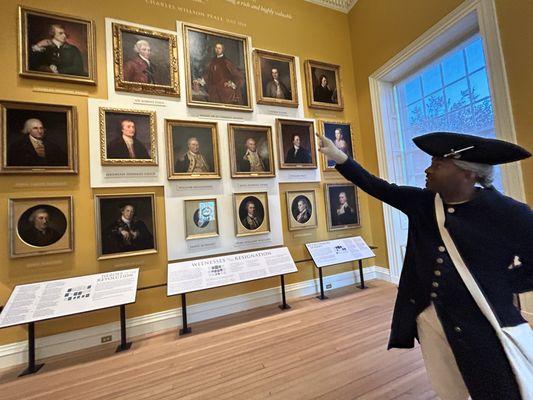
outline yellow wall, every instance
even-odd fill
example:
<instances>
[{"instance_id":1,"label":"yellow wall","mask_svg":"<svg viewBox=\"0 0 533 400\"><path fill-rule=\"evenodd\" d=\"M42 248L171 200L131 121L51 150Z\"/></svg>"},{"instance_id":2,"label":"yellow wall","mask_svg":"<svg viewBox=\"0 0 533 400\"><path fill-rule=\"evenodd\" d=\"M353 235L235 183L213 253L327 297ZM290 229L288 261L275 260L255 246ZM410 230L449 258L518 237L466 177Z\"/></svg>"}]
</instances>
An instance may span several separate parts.
<instances>
[{"instance_id":1,"label":"yellow wall","mask_svg":"<svg viewBox=\"0 0 533 400\"><path fill-rule=\"evenodd\" d=\"M2 0L0 23L4 36L2 48L4 56L0 64L1 88L0 99L71 104L77 106L79 131L79 176L0 176L0 224L7 233L7 200L11 197L26 195L74 195L75 252L64 255L54 255L13 260L9 259L7 234L0 242L0 304L5 304L13 287L18 284L114 270L141 265L140 287L166 282L166 246L163 189L158 187L91 190L89 179L89 150L87 108L87 97L33 92L35 86L87 91L92 98L107 98L107 90L106 69L105 44L104 17L110 17L175 31L176 19L251 36L254 47L300 56L302 77L304 59L313 59L341 65L345 106L344 112L316 112L306 109L305 116L349 121L358 126L348 19L346 15L302 1L266 0L260 3L265 7L291 15L292 19L269 15L249 8L234 6L223 0L211 0L205 3L197 0L170 0L164 1L142 0L83 1L47 0ZM17 4L94 19L96 26L98 85L92 86L22 78L17 75ZM94 195L102 193L129 193L134 192L156 192L159 254L97 261L94 218ZM370 243L384 248L386 244L372 241L370 218L365 198L360 205L363 228L331 233L325 230L324 198L320 190L318 194L320 228L308 236L298 236L284 231L284 237L296 260L307 258L303 242L352 235L362 235ZM96 325L117 320L119 310L107 310L36 324L37 335L42 336ZM178 298L167 298L165 288L140 291L136 304L127 308L128 318L176 307L180 304ZM280 279L274 278L191 294L189 304L216 299L277 286ZM26 327L15 327L0 331L0 345L26 339ZM300 273L287 276L287 282L291 283L318 277L316 271L309 263L299 265ZM321 188L320 184L288 184L280 186L280 200L285 213L285 190L299 188ZM33 191L17 188L17 183L28 178L35 186ZM355 130L357 155L363 153L359 132ZM325 273L330 274L348 270L349 266L329 268ZM305 87L304 96L299 100L305 104ZM178 54L184 55L181 47Z\"/></svg>"},{"instance_id":2,"label":"yellow wall","mask_svg":"<svg viewBox=\"0 0 533 400\"><path fill-rule=\"evenodd\" d=\"M361 160L364 166L375 174L379 174L368 77L384 64L463 2L459 0L441 0L437 1L417 0L359 0L349 14L349 21L358 113L359 131L361 136L364 159ZM518 143L529 149L533 149L533 120L531 88L533 84L533 55L523 47L533 39L533 2L526 0L509 1L505 0L497 0L496 5L503 49L507 70ZM375 243L385 243L386 239L381 202L369 198L369 212L372 216L371 227ZM522 162L526 197L530 204L533 199L533 159ZM386 265L386 260L379 259L378 265Z\"/></svg>"}]
</instances>

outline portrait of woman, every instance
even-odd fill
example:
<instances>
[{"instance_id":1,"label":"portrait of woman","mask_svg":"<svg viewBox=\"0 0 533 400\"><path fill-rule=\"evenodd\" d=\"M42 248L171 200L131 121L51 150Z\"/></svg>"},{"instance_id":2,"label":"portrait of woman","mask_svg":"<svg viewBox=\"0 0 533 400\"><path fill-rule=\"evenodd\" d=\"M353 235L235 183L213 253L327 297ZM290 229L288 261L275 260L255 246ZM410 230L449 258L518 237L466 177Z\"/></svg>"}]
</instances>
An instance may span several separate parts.
<instances>
[{"instance_id":1,"label":"portrait of woman","mask_svg":"<svg viewBox=\"0 0 533 400\"><path fill-rule=\"evenodd\" d=\"M322 134L331 140L338 149L342 151L350 157L355 158L353 150L353 137L350 123L333 121L325 121L323 120L319 123ZM327 159L321 155L322 161L322 171L335 171L335 161Z\"/></svg>"}]
</instances>

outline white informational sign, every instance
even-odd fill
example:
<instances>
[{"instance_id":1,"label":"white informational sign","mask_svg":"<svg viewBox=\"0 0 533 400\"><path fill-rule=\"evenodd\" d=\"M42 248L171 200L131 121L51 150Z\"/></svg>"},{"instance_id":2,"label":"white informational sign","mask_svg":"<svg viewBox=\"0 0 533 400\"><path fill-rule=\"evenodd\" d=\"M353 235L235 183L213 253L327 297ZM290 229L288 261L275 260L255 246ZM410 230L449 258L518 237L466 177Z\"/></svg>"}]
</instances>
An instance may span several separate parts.
<instances>
[{"instance_id":1,"label":"white informational sign","mask_svg":"<svg viewBox=\"0 0 533 400\"><path fill-rule=\"evenodd\" d=\"M290 273L297 272L297 268L287 247L283 247L224 256L200 259L169 264L168 267L167 296L243 282Z\"/></svg>"},{"instance_id":2,"label":"white informational sign","mask_svg":"<svg viewBox=\"0 0 533 400\"><path fill-rule=\"evenodd\" d=\"M84 276L15 286L13 291L4 309L0 315L0 328L91 311L135 302L136 297L139 268Z\"/></svg>"},{"instance_id":3,"label":"white informational sign","mask_svg":"<svg viewBox=\"0 0 533 400\"><path fill-rule=\"evenodd\" d=\"M361 236L353 237L305 244L311 256L317 267L322 267L369 258L375 257L375 255L365 242Z\"/></svg>"}]
</instances>

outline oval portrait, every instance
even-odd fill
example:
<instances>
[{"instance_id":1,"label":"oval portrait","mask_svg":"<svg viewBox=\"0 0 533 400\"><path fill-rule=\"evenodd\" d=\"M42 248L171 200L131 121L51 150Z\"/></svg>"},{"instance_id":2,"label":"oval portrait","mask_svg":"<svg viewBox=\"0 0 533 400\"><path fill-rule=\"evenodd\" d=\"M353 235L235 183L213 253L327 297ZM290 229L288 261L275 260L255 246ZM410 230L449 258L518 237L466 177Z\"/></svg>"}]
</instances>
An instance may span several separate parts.
<instances>
[{"instance_id":1,"label":"oval portrait","mask_svg":"<svg viewBox=\"0 0 533 400\"><path fill-rule=\"evenodd\" d=\"M246 196L241 202L239 206L239 219L241 223L246 229L251 231L256 230L263 224L265 213L264 207L260 199L254 196Z\"/></svg>"},{"instance_id":2,"label":"oval portrait","mask_svg":"<svg viewBox=\"0 0 533 400\"><path fill-rule=\"evenodd\" d=\"M293 217L298 223L303 224L307 223L311 217L313 212L311 202L307 196L303 195L298 195L293 199L291 206L291 212Z\"/></svg>"},{"instance_id":3,"label":"oval portrait","mask_svg":"<svg viewBox=\"0 0 533 400\"><path fill-rule=\"evenodd\" d=\"M40 247L45 247L54 244L62 238L67 228L67 218L61 210L53 206L44 204L40 204L27 209L20 217L17 224L17 232L22 241L30 245Z\"/></svg>"},{"instance_id":4,"label":"oval portrait","mask_svg":"<svg viewBox=\"0 0 533 400\"><path fill-rule=\"evenodd\" d=\"M215 212L213 207L208 203L202 203L199 208L195 211L193 216L193 220L196 226L200 228L205 228L210 222L215 220Z\"/></svg>"}]
</instances>

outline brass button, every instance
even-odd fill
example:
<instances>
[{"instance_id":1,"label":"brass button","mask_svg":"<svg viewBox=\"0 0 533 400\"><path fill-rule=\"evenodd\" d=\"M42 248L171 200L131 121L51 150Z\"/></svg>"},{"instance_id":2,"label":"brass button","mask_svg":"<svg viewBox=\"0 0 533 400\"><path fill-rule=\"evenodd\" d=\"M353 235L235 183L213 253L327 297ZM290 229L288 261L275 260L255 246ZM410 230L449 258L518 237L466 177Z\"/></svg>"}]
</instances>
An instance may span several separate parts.
<instances>
[{"instance_id":1,"label":"brass button","mask_svg":"<svg viewBox=\"0 0 533 400\"><path fill-rule=\"evenodd\" d=\"M443 264L444 261L442 257L441 259L440 257L436 259L436 262L439 264Z\"/></svg>"},{"instance_id":2,"label":"brass button","mask_svg":"<svg viewBox=\"0 0 533 400\"><path fill-rule=\"evenodd\" d=\"M439 246L438 249L440 252L445 252L446 250L447 249L443 246Z\"/></svg>"},{"instance_id":3,"label":"brass button","mask_svg":"<svg viewBox=\"0 0 533 400\"><path fill-rule=\"evenodd\" d=\"M439 287L439 283L437 282L432 282L432 285L434 288L438 288Z\"/></svg>"},{"instance_id":4,"label":"brass button","mask_svg":"<svg viewBox=\"0 0 533 400\"><path fill-rule=\"evenodd\" d=\"M458 333L461 333L462 331L462 330L459 326L455 326L457 327L454 327L454 331Z\"/></svg>"},{"instance_id":5,"label":"brass button","mask_svg":"<svg viewBox=\"0 0 533 400\"><path fill-rule=\"evenodd\" d=\"M442 274L440 270L435 270L434 273L435 276L440 277Z\"/></svg>"},{"instance_id":6,"label":"brass button","mask_svg":"<svg viewBox=\"0 0 533 400\"><path fill-rule=\"evenodd\" d=\"M413 304L417 303L416 302L415 300L411 298L411 299L408 300Z\"/></svg>"},{"instance_id":7,"label":"brass button","mask_svg":"<svg viewBox=\"0 0 533 400\"><path fill-rule=\"evenodd\" d=\"M455 212L455 208L451 207L450 207L447 209L448 213L453 213Z\"/></svg>"},{"instance_id":8,"label":"brass button","mask_svg":"<svg viewBox=\"0 0 533 400\"><path fill-rule=\"evenodd\" d=\"M433 292L431 292L430 295L431 298L436 298L438 297L437 293Z\"/></svg>"}]
</instances>

